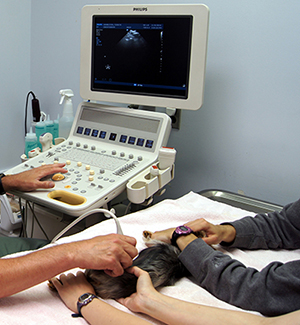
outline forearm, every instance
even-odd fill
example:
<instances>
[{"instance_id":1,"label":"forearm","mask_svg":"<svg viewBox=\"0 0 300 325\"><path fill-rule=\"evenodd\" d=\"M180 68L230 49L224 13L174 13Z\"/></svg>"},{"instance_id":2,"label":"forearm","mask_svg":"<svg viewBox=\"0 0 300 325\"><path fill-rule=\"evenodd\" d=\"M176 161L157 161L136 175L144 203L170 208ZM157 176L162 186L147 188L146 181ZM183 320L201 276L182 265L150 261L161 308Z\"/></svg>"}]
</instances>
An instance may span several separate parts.
<instances>
[{"instance_id":1,"label":"forearm","mask_svg":"<svg viewBox=\"0 0 300 325\"><path fill-rule=\"evenodd\" d=\"M213 249L204 243L201 239L197 239L187 246L185 250L180 254L179 258L195 279L196 283L207 290L216 297L231 304L244 309L257 311L268 316L274 316L300 309L300 293L298 289L300 285L299 271L300 263L298 260L283 264L278 262L271 263L260 271L245 265L227 255Z\"/></svg>"},{"instance_id":2,"label":"forearm","mask_svg":"<svg viewBox=\"0 0 300 325\"><path fill-rule=\"evenodd\" d=\"M236 247L250 249L275 249L279 248L290 249L295 249L300 248L300 199L292 204L286 205L281 212L276 212L265 214L259 214L254 217L247 217L230 223L236 228L237 233L236 238L232 246L232 247Z\"/></svg>"},{"instance_id":3,"label":"forearm","mask_svg":"<svg viewBox=\"0 0 300 325\"><path fill-rule=\"evenodd\" d=\"M98 299L94 299L91 303L81 309L81 312L84 318L92 325L96 325L115 324L117 325L122 324L139 325L143 325L150 324L149 322L131 314L125 312L117 309L114 307L103 301Z\"/></svg>"},{"instance_id":4,"label":"forearm","mask_svg":"<svg viewBox=\"0 0 300 325\"><path fill-rule=\"evenodd\" d=\"M78 266L75 259L73 251L68 249L69 244L65 244L38 251L24 256L14 258L0 259L0 298L11 295L54 277L56 275Z\"/></svg>"},{"instance_id":5,"label":"forearm","mask_svg":"<svg viewBox=\"0 0 300 325\"><path fill-rule=\"evenodd\" d=\"M180 236L176 241L176 243L179 249L182 251L193 241L197 239L197 238L194 234L190 234L186 236Z\"/></svg>"},{"instance_id":6,"label":"forearm","mask_svg":"<svg viewBox=\"0 0 300 325\"><path fill-rule=\"evenodd\" d=\"M143 311L146 314L167 324L173 325L204 324L224 324L229 323L233 325L248 324L259 324L263 318L258 316L247 313L235 311L225 310L213 307L210 307L183 301L178 299L163 295L158 293L155 297L152 297L146 301Z\"/></svg>"}]
</instances>

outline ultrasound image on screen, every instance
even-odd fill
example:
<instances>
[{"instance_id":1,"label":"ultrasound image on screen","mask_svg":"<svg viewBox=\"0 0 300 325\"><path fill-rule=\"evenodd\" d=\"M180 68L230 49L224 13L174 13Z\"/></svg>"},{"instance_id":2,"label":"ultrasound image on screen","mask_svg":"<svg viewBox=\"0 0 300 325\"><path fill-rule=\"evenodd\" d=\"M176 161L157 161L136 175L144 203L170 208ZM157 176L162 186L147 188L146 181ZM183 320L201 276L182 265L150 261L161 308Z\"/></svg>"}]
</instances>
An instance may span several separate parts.
<instances>
[{"instance_id":1,"label":"ultrasound image on screen","mask_svg":"<svg viewBox=\"0 0 300 325\"><path fill-rule=\"evenodd\" d=\"M172 17L168 16L164 17L134 17L130 16L126 17L94 16L93 26L92 71L91 87L93 91L117 92L122 93L181 98L187 98L188 88L192 20L191 16Z\"/></svg>"}]
</instances>

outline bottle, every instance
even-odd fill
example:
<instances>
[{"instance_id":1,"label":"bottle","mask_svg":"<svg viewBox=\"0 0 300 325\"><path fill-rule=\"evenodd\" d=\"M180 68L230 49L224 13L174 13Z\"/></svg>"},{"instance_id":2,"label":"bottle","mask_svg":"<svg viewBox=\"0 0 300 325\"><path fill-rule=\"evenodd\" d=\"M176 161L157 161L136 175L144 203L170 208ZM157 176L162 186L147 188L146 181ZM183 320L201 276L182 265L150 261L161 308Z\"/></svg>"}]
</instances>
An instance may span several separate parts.
<instances>
[{"instance_id":1,"label":"bottle","mask_svg":"<svg viewBox=\"0 0 300 325\"><path fill-rule=\"evenodd\" d=\"M54 124L53 139L53 144L55 144L55 139L59 137L59 115L58 113L57 119L54 120Z\"/></svg>"},{"instance_id":2,"label":"bottle","mask_svg":"<svg viewBox=\"0 0 300 325\"><path fill-rule=\"evenodd\" d=\"M69 135L73 122L74 118L73 113L73 107L72 98L74 95L73 91L70 89L64 89L59 91L61 98L60 103L61 105L64 101L63 115L59 120L59 136L64 138L67 139Z\"/></svg>"},{"instance_id":3,"label":"bottle","mask_svg":"<svg viewBox=\"0 0 300 325\"><path fill-rule=\"evenodd\" d=\"M48 115L48 117L46 121L45 120L46 127L46 131L47 133L51 133L52 135L52 140L53 142L54 134L54 124L53 120L50 120L50 115Z\"/></svg>"},{"instance_id":4,"label":"bottle","mask_svg":"<svg viewBox=\"0 0 300 325\"><path fill-rule=\"evenodd\" d=\"M26 134L25 139L25 153L28 158L28 152L38 147L37 138L36 134L32 132L32 127L30 127L30 132Z\"/></svg>"},{"instance_id":5,"label":"bottle","mask_svg":"<svg viewBox=\"0 0 300 325\"><path fill-rule=\"evenodd\" d=\"M44 133L46 133L46 125L44 121L42 121L42 115L40 118L40 121L36 123L35 127L35 131L37 138L38 146L42 151L42 145L39 141L40 135Z\"/></svg>"}]
</instances>

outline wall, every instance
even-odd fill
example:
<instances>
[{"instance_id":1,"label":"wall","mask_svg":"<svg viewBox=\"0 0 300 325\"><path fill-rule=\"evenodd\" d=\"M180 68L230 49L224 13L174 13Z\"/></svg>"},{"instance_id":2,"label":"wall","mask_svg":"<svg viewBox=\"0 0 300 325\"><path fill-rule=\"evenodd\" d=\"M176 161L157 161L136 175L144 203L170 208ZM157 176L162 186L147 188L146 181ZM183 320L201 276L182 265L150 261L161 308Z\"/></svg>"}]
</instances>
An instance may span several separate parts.
<instances>
[{"instance_id":1,"label":"wall","mask_svg":"<svg viewBox=\"0 0 300 325\"><path fill-rule=\"evenodd\" d=\"M170 143L175 145L179 153L177 171L180 175L173 184L172 192L213 188L227 189L236 192L241 189L248 195L283 204L299 198L299 139L300 67L299 61L300 49L299 37L300 25L299 17L300 3L296 1L288 1L283 4L277 1L206 1L211 11L205 97L203 108L198 112L184 112L181 130L172 136Z\"/></svg>"},{"instance_id":2,"label":"wall","mask_svg":"<svg viewBox=\"0 0 300 325\"><path fill-rule=\"evenodd\" d=\"M1 138L0 145L1 158L0 165L0 171L3 171L17 164L21 161L20 156L24 151L24 122L25 100L26 95L30 87L30 52L31 4L31 0L0 0L0 7L1 16L0 23L0 42L1 46L0 57L0 96L1 100L0 107L1 116L0 121Z\"/></svg>"},{"instance_id":3,"label":"wall","mask_svg":"<svg viewBox=\"0 0 300 325\"><path fill-rule=\"evenodd\" d=\"M299 199L299 141L300 65L299 61L300 49L299 35L300 27L299 15L300 11L300 2L287 0L284 4L278 1L206 1L211 11L205 97L203 108L197 112L183 112L182 129L172 135L170 143L178 148L177 171L178 176L172 186L172 194L185 192L189 189L197 191L201 189L212 188L226 189L235 192L242 190L248 195L283 204Z\"/></svg>"},{"instance_id":4,"label":"wall","mask_svg":"<svg viewBox=\"0 0 300 325\"><path fill-rule=\"evenodd\" d=\"M204 106L199 111L193 112L186 111L182 113L181 130L172 132L169 144L175 146L178 152L176 163L176 177L169 187L164 197L178 197L191 190L196 191L209 188L226 189L235 192L242 190L247 195L282 204L295 200L299 197L299 173L298 163L300 159L299 146L300 90L300 40L300 2L293 0L281 1L275 0L255 0L251 1L231 0L223 1L205 0L211 11ZM42 109L54 118L60 111L58 90L64 88L72 88L76 95L74 99L75 107L81 100L79 93L80 28L80 10L86 2L81 0L31 0L31 64L30 85L41 101ZM89 4L100 4L105 2L101 0L90 0ZM136 3L137 1L116 1L112 3ZM139 4L148 3L140 0ZM165 1L152 1L159 3Z\"/></svg>"}]
</instances>

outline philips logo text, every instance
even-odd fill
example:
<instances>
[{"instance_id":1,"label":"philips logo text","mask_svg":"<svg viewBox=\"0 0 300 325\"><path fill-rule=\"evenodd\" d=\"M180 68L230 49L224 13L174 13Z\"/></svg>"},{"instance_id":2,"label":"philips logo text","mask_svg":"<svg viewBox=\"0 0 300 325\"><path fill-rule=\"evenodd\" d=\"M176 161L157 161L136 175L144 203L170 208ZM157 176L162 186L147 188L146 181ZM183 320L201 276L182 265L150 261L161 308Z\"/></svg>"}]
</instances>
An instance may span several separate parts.
<instances>
[{"instance_id":1,"label":"philips logo text","mask_svg":"<svg viewBox=\"0 0 300 325\"><path fill-rule=\"evenodd\" d=\"M134 6L133 11L141 11L139 12L143 11L144 12L148 10L147 7L135 7Z\"/></svg>"}]
</instances>

